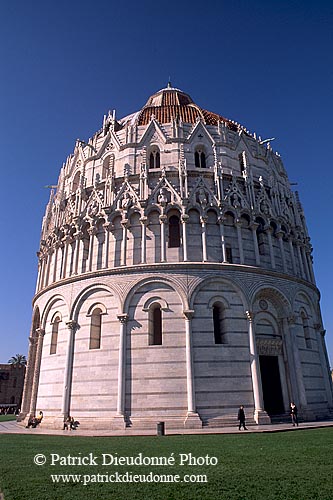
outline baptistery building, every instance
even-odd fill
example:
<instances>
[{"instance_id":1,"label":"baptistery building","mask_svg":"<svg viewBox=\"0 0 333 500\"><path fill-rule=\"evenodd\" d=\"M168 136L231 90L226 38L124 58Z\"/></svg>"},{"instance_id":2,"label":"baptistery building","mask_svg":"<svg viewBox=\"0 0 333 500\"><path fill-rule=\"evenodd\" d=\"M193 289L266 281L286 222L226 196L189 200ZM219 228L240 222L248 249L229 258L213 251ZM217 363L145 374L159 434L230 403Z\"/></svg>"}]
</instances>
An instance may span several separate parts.
<instances>
[{"instance_id":1,"label":"baptistery building","mask_svg":"<svg viewBox=\"0 0 333 500\"><path fill-rule=\"evenodd\" d=\"M140 110L119 120L114 111L105 116L101 127L88 142L77 140L73 151L61 168L57 186L52 190L43 220L38 262L38 280L34 299L27 372L21 419L43 410L45 426L58 427L68 414L73 415L83 428L119 429L155 427L157 422L164 421L169 428L219 426L235 423L238 405L244 404L249 423L268 423L288 414L291 400L295 402L304 421L332 416L332 388L319 303L320 296L313 273L310 239L298 194L292 190L280 156L272 150L270 143L251 133L244 126L198 106L188 94L170 85L151 96Z\"/></svg>"}]
</instances>

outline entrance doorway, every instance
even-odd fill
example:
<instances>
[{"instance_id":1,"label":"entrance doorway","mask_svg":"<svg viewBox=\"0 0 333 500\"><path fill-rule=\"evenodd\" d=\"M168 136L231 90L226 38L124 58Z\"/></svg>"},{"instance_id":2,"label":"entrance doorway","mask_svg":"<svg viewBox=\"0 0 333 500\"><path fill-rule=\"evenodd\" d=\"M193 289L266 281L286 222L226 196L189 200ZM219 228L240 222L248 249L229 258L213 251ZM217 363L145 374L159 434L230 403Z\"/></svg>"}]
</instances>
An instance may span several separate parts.
<instances>
[{"instance_id":1,"label":"entrance doorway","mask_svg":"<svg viewBox=\"0 0 333 500\"><path fill-rule=\"evenodd\" d=\"M263 393L264 407L265 411L270 415L274 415L283 414L285 411L283 401L279 366L278 361L278 356L272 356L260 355L259 358Z\"/></svg>"}]
</instances>

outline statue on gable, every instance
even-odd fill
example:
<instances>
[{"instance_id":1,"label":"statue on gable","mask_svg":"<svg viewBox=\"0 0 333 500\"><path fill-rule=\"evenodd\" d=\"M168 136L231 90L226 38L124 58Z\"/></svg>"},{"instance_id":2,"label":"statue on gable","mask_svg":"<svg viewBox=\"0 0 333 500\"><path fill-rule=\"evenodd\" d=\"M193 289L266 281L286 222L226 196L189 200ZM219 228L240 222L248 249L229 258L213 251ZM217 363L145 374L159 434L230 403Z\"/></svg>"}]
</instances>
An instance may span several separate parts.
<instances>
[{"instance_id":1,"label":"statue on gable","mask_svg":"<svg viewBox=\"0 0 333 500\"><path fill-rule=\"evenodd\" d=\"M132 203L132 200L129 192L127 191L126 190L122 199L121 206L123 209L128 210L130 207Z\"/></svg>"},{"instance_id":2,"label":"statue on gable","mask_svg":"<svg viewBox=\"0 0 333 500\"><path fill-rule=\"evenodd\" d=\"M94 217L98 214L99 210L99 205L97 201L98 200L94 200L92 204L88 207L87 213L89 217Z\"/></svg>"},{"instance_id":3,"label":"statue on gable","mask_svg":"<svg viewBox=\"0 0 333 500\"><path fill-rule=\"evenodd\" d=\"M168 191L166 188L162 188L159 190L159 194L157 198L159 204L164 205L166 205L168 202Z\"/></svg>"},{"instance_id":4,"label":"statue on gable","mask_svg":"<svg viewBox=\"0 0 333 500\"><path fill-rule=\"evenodd\" d=\"M201 187L198 192L197 199L197 200L204 209L207 205L208 201L206 195L205 190Z\"/></svg>"},{"instance_id":5,"label":"statue on gable","mask_svg":"<svg viewBox=\"0 0 333 500\"><path fill-rule=\"evenodd\" d=\"M240 200L240 199L237 193L233 193L231 196L231 205L235 208L237 209L241 207Z\"/></svg>"},{"instance_id":6,"label":"statue on gable","mask_svg":"<svg viewBox=\"0 0 333 500\"><path fill-rule=\"evenodd\" d=\"M264 199L263 199L260 204L260 210L262 213L266 215L270 215L270 209L268 204L266 200Z\"/></svg>"}]
</instances>

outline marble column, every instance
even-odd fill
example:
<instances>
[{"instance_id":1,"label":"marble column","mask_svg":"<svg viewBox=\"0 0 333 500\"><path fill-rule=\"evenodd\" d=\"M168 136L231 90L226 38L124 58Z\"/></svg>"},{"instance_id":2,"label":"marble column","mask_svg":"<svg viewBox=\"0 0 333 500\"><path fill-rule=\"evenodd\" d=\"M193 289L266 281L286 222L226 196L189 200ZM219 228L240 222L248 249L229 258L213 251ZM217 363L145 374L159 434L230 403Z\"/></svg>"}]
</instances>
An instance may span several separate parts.
<instances>
[{"instance_id":1,"label":"marble column","mask_svg":"<svg viewBox=\"0 0 333 500\"><path fill-rule=\"evenodd\" d=\"M88 267L88 271L92 271L93 269L93 257L94 249L95 237L97 230L95 226L91 227L90 226L88 230L89 238L89 256Z\"/></svg>"},{"instance_id":2,"label":"marble column","mask_svg":"<svg viewBox=\"0 0 333 500\"><path fill-rule=\"evenodd\" d=\"M165 224L167 220L167 216L165 215L160 215L159 219L160 223L161 233L160 239L161 243L161 262L165 262L166 260L166 234Z\"/></svg>"},{"instance_id":3,"label":"marble column","mask_svg":"<svg viewBox=\"0 0 333 500\"><path fill-rule=\"evenodd\" d=\"M274 270L276 267L275 261L274 250L272 239L272 229L271 227L267 227L265 231L268 237L268 241L270 254L271 265Z\"/></svg>"},{"instance_id":4,"label":"marble column","mask_svg":"<svg viewBox=\"0 0 333 500\"><path fill-rule=\"evenodd\" d=\"M304 268L302 258L300 248L300 244L301 244L297 239L296 241L297 255L300 268L300 274L301 278L305 278Z\"/></svg>"},{"instance_id":5,"label":"marble column","mask_svg":"<svg viewBox=\"0 0 333 500\"><path fill-rule=\"evenodd\" d=\"M68 251L69 245L71 240L71 236L70 235L66 235L64 239L64 252L62 265L61 278L66 278L67 273L67 269Z\"/></svg>"},{"instance_id":6,"label":"marble column","mask_svg":"<svg viewBox=\"0 0 333 500\"><path fill-rule=\"evenodd\" d=\"M311 281L310 270L309 272L308 262L306 257L305 248L303 244L301 247L301 253L302 259L304 266L305 276L308 281Z\"/></svg>"},{"instance_id":7,"label":"marble column","mask_svg":"<svg viewBox=\"0 0 333 500\"><path fill-rule=\"evenodd\" d=\"M183 259L184 261L188 261L187 241L187 224L189 220L189 216L187 214L183 214L181 217L182 228L183 250Z\"/></svg>"},{"instance_id":8,"label":"marble column","mask_svg":"<svg viewBox=\"0 0 333 500\"><path fill-rule=\"evenodd\" d=\"M307 250L306 251L306 256L308 264L308 266L311 278L312 283L315 284L315 279L312 262L311 254L311 250L309 249Z\"/></svg>"},{"instance_id":9,"label":"marble column","mask_svg":"<svg viewBox=\"0 0 333 500\"><path fill-rule=\"evenodd\" d=\"M127 314L118 314L117 317L120 323L119 345L118 364L118 376L117 409L117 413L116 417L120 426L120 428L124 428L125 424L125 405L126 363L126 338L127 330L126 326L129 318Z\"/></svg>"},{"instance_id":10,"label":"marble column","mask_svg":"<svg viewBox=\"0 0 333 500\"><path fill-rule=\"evenodd\" d=\"M146 230L148 223L148 219L145 215L140 218L141 228L141 263L144 264L146 263L146 255L147 239Z\"/></svg>"},{"instance_id":11,"label":"marble column","mask_svg":"<svg viewBox=\"0 0 333 500\"><path fill-rule=\"evenodd\" d=\"M293 273L296 277L297 273L297 270L295 256L293 243L293 239L290 235L288 240L289 242L289 246L292 263Z\"/></svg>"},{"instance_id":12,"label":"marble column","mask_svg":"<svg viewBox=\"0 0 333 500\"><path fill-rule=\"evenodd\" d=\"M74 234L75 243L74 260L74 265L73 274L76 275L78 274L78 269L80 250L81 242L83 235L84 234L80 231L79 231Z\"/></svg>"},{"instance_id":13,"label":"marble column","mask_svg":"<svg viewBox=\"0 0 333 500\"><path fill-rule=\"evenodd\" d=\"M51 266L53 254L53 248L48 248L47 255L47 267L45 281L45 286L49 285L50 275Z\"/></svg>"},{"instance_id":14,"label":"marble column","mask_svg":"<svg viewBox=\"0 0 333 500\"><path fill-rule=\"evenodd\" d=\"M104 250L103 262L103 266L106 270L109 266L109 256L110 236L111 223L107 222L103 224L103 226L105 231L104 246L103 250Z\"/></svg>"},{"instance_id":15,"label":"marble column","mask_svg":"<svg viewBox=\"0 0 333 500\"><path fill-rule=\"evenodd\" d=\"M227 263L226 245L225 238L224 226L225 218L221 216L221 217L218 218L218 222L220 231L220 236L222 252L222 261L223 263Z\"/></svg>"},{"instance_id":16,"label":"marble column","mask_svg":"<svg viewBox=\"0 0 333 500\"><path fill-rule=\"evenodd\" d=\"M242 230L242 222L239 220L237 220L235 224L236 226L238 241L239 252L240 264L244 264L244 253L243 249Z\"/></svg>"},{"instance_id":17,"label":"marble column","mask_svg":"<svg viewBox=\"0 0 333 500\"><path fill-rule=\"evenodd\" d=\"M122 228L122 238L121 257L121 266L126 266L127 262L127 234L129 226L129 220L124 218L121 222Z\"/></svg>"},{"instance_id":18,"label":"marble column","mask_svg":"<svg viewBox=\"0 0 333 500\"><path fill-rule=\"evenodd\" d=\"M187 417L185 423L185 427L201 427L201 421L196 409L195 393L194 370L193 356L192 335L192 319L194 314L194 310L184 310L183 312L185 319L185 330L186 352L186 366L187 388Z\"/></svg>"},{"instance_id":19,"label":"marble column","mask_svg":"<svg viewBox=\"0 0 333 500\"><path fill-rule=\"evenodd\" d=\"M248 320L249 350L250 356L250 363L252 382L254 401L254 420L258 423L264 423L269 422L269 418L263 409L263 399L260 374L259 359L257 353L256 341L254 329L254 317L252 311L246 311L246 315Z\"/></svg>"},{"instance_id":20,"label":"marble column","mask_svg":"<svg viewBox=\"0 0 333 500\"><path fill-rule=\"evenodd\" d=\"M259 226L259 224L254 222L253 222L250 227L251 227L253 240L255 256L256 266L260 266L261 262L260 261L260 256L258 243L257 234L257 229Z\"/></svg>"},{"instance_id":21,"label":"marble column","mask_svg":"<svg viewBox=\"0 0 333 500\"><path fill-rule=\"evenodd\" d=\"M52 280L53 282L57 281L57 275L58 263L58 259L59 249L61 245L61 243L59 240L55 242L54 249L54 258L53 275Z\"/></svg>"},{"instance_id":22,"label":"marble column","mask_svg":"<svg viewBox=\"0 0 333 500\"><path fill-rule=\"evenodd\" d=\"M41 358L42 357L43 339L45 334L45 330L41 328L36 329L36 333L38 337L36 352L34 367L32 385L31 395L30 408L29 413L33 416L36 412L37 399L38 393L38 388L40 372Z\"/></svg>"},{"instance_id":23,"label":"marble column","mask_svg":"<svg viewBox=\"0 0 333 500\"><path fill-rule=\"evenodd\" d=\"M41 258L41 274L40 285L40 289L43 289L45 285L45 278L46 268L47 262L45 254L43 254Z\"/></svg>"},{"instance_id":24,"label":"marble column","mask_svg":"<svg viewBox=\"0 0 333 500\"><path fill-rule=\"evenodd\" d=\"M202 258L203 262L206 262L208 260L207 253L207 248L206 229L206 225L208 218L207 216L202 216L200 219L201 223L202 233Z\"/></svg>"},{"instance_id":25,"label":"marble column","mask_svg":"<svg viewBox=\"0 0 333 500\"><path fill-rule=\"evenodd\" d=\"M42 261L40 257L39 252L37 253L38 259L38 274L36 286L35 293L36 293L40 290L41 286L42 270Z\"/></svg>"},{"instance_id":26,"label":"marble column","mask_svg":"<svg viewBox=\"0 0 333 500\"><path fill-rule=\"evenodd\" d=\"M296 319L295 316L290 316L287 323L289 327L289 333L292 343L293 357L296 377L299 397L299 409L304 412L307 406L307 401L304 383L303 376L301 361L299 351L297 337L297 330L295 326Z\"/></svg>"},{"instance_id":27,"label":"marble column","mask_svg":"<svg viewBox=\"0 0 333 500\"><path fill-rule=\"evenodd\" d=\"M282 320L282 327L284 342L287 358L287 371L289 375L290 387L291 393L289 394L290 402L294 401L297 407L300 407L300 400L296 370L295 362L294 357L294 344L289 327L289 321L287 317L283 317Z\"/></svg>"},{"instance_id":28,"label":"marble column","mask_svg":"<svg viewBox=\"0 0 333 500\"><path fill-rule=\"evenodd\" d=\"M31 404L32 390L33 383L36 358L36 354L38 341L38 336L29 336L29 347L27 365L24 383L24 387L22 403L21 408L20 419L24 419L29 412Z\"/></svg>"},{"instance_id":29,"label":"marble column","mask_svg":"<svg viewBox=\"0 0 333 500\"><path fill-rule=\"evenodd\" d=\"M72 375L73 367L74 351L74 347L75 333L78 327L77 321L71 320L65 324L68 327L69 331L66 354L66 361L64 375L64 382L62 402L62 407L61 414L64 418L68 416L70 412L70 399L71 395Z\"/></svg>"},{"instance_id":30,"label":"marble column","mask_svg":"<svg viewBox=\"0 0 333 500\"><path fill-rule=\"evenodd\" d=\"M287 273L287 267L285 253L284 248L283 235L284 235L283 231L278 231L276 234L277 237L279 242L280 250L282 261L283 269L284 273Z\"/></svg>"}]
</instances>

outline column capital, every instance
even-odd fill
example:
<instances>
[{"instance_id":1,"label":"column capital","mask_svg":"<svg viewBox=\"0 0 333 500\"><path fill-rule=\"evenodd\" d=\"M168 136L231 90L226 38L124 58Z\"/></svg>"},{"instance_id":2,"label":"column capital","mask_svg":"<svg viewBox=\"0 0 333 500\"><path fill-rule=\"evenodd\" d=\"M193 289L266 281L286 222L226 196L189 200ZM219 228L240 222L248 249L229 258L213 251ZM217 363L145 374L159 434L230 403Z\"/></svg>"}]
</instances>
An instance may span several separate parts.
<instances>
[{"instance_id":1,"label":"column capital","mask_svg":"<svg viewBox=\"0 0 333 500\"><path fill-rule=\"evenodd\" d=\"M254 313L251 311L247 310L246 312L245 310L245 314L247 318L250 322L252 322L254 318Z\"/></svg>"},{"instance_id":2,"label":"column capital","mask_svg":"<svg viewBox=\"0 0 333 500\"><path fill-rule=\"evenodd\" d=\"M129 219L125 218L121 220L121 224L123 228L128 229L130 226Z\"/></svg>"},{"instance_id":3,"label":"column capital","mask_svg":"<svg viewBox=\"0 0 333 500\"><path fill-rule=\"evenodd\" d=\"M129 315L126 313L122 313L124 314L119 314L117 315L117 319L123 324L127 323L128 319L129 319Z\"/></svg>"},{"instance_id":4,"label":"column capital","mask_svg":"<svg viewBox=\"0 0 333 500\"><path fill-rule=\"evenodd\" d=\"M160 223L163 224L166 222L167 218L167 216L165 215L160 215L159 218Z\"/></svg>"},{"instance_id":5,"label":"column capital","mask_svg":"<svg viewBox=\"0 0 333 500\"><path fill-rule=\"evenodd\" d=\"M41 337L44 337L45 334L45 330L42 328L38 328L35 330L38 335L39 339Z\"/></svg>"},{"instance_id":6,"label":"column capital","mask_svg":"<svg viewBox=\"0 0 333 500\"><path fill-rule=\"evenodd\" d=\"M220 215L217 219L218 224L220 225L224 224L225 220L226 222L226 217L224 215Z\"/></svg>"},{"instance_id":7,"label":"column capital","mask_svg":"<svg viewBox=\"0 0 333 500\"><path fill-rule=\"evenodd\" d=\"M286 318L287 321L289 325L292 325L296 323L297 316L294 314L291 315L287 317Z\"/></svg>"},{"instance_id":8,"label":"column capital","mask_svg":"<svg viewBox=\"0 0 333 500\"><path fill-rule=\"evenodd\" d=\"M259 224L256 222L252 222L249 227L253 230L251 231L256 231L260 224Z\"/></svg>"},{"instance_id":9,"label":"column capital","mask_svg":"<svg viewBox=\"0 0 333 500\"><path fill-rule=\"evenodd\" d=\"M83 235L83 232L81 231L76 232L74 235L73 234L75 241L81 240L79 239L82 239Z\"/></svg>"},{"instance_id":10,"label":"column capital","mask_svg":"<svg viewBox=\"0 0 333 500\"><path fill-rule=\"evenodd\" d=\"M110 230L112 225L111 222L108 221L104 223L103 226L106 231L109 231Z\"/></svg>"},{"instance_id":11,"label":"column capital","mask_svg":"<svg viewBox=\"0 0 333 500\"><path fill-rule=\"evenodd\" d=\"M208 220L208 216L201 216L200 219L201 224L206 224Z\"/></svg>"},{"instance_id":12,"label":"column capital","mask_svg":"<svg viewBox=\"0 0 333 500\"><path fill-rule=\"evenodd\" d=\"M195 312L196 311L188 309L190 310L183 310L183 313L185 317L185 319L190 320L193 318Z\"/></svg>"},{"instance_id":13,"label":"column capital","mask_svg":"<svg viewBox=\"0 0 333 500\"><path fill-rule=\"evenodd\" d=\"M181 222L183 223L187 223L189 220L189 215L185 214L182 214L181 217Z\"/></svg>"},{"instance_id":14,"label":"column capital","mask_svg":"<svg viewBox=\"0 0 333 500\"><path fill-rule=\"evenodd\" d=\"M283 237L284 235L284 232L281 230L278 231L277 230L275 234L276 236L280 241Z\"/></svg>"},{"instance_id":15,"label":"column capital","mask_svg":"<svg viewBox=\"0 0 333 500\"><path fill-rule=\"evenodd\" d=\"M96 234L97 232L97 230L96 226L92 226L87 229L89 235L92 236Z\"/></svg>"},{"instance_id":16,"label":"column capital","mask_svg":"<svg viewBox=\"0 0 333 500\"><path fill-rule=\"evenodd\" d=\"M144 216L140 217L139 221L140 221L142 225L148 225L148 218L147 216Z\"/></svg>"},{"instance_id":17,"label":"column capital","mask_svg":"<svg viewBox=\"0 0 333 500\"><path fill-rule=\"evenodd\" d=\"M74 332L78 329L78 323L74 320L68 320L70 321L66 322L66 325L68 329Z\"/></svg>"}]
</instances>

